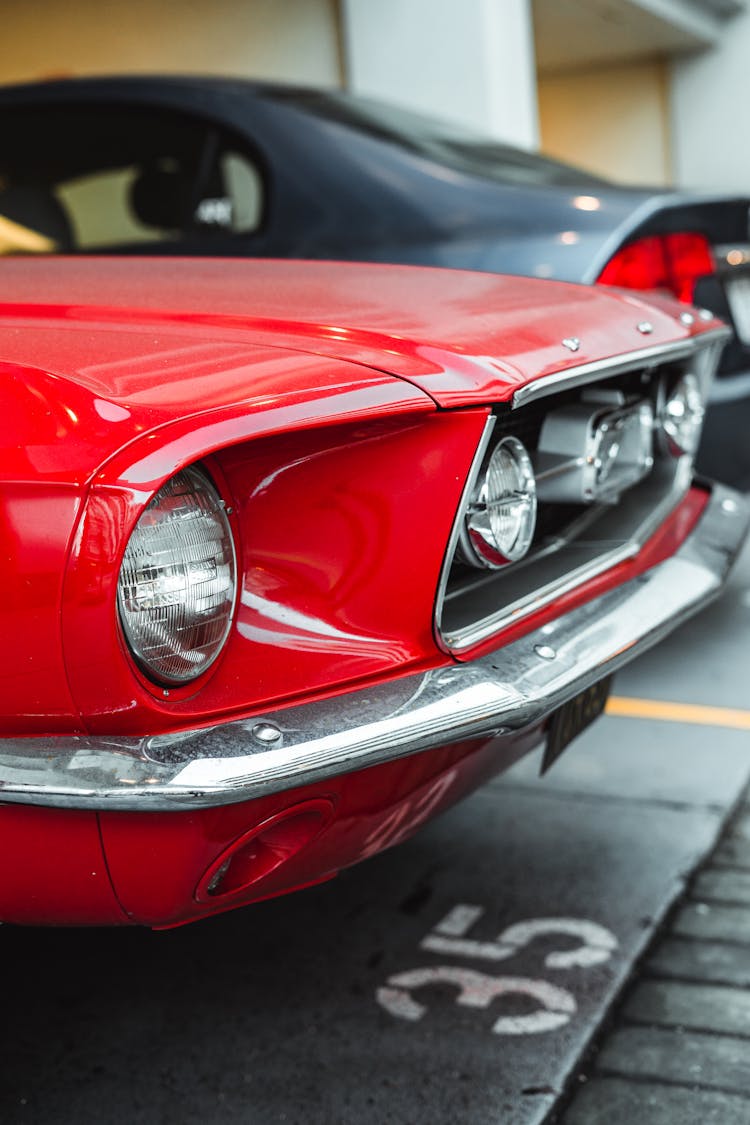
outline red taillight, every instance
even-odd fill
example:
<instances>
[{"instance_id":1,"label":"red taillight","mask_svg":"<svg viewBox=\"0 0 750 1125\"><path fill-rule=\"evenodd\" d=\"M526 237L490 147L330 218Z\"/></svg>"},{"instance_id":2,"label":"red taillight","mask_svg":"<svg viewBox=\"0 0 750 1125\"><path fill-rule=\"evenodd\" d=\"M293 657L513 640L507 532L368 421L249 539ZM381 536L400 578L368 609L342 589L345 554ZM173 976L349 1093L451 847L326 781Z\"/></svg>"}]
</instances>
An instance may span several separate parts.
<instances>
[{"instance_id":1,"label":"red taillight","mask_svg":"<svg viewBox=\"0 0 750 1125\"><path fill-rule=\"evenodd\" d=\"M598 283L642 290L656 289L667 290L686 303L692 303L696 282L701 278L716 271L715 263L710 244L701 233L685 232L646 237L626 245L619 250L605 267L598 279Z\"/></svg>"}]
</instances>

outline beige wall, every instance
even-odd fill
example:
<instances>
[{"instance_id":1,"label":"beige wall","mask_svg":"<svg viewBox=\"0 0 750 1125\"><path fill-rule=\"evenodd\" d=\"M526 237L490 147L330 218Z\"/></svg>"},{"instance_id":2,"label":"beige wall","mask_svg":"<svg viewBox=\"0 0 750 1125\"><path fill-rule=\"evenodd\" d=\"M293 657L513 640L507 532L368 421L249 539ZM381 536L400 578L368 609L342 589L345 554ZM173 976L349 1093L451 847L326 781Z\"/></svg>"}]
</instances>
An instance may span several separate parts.
<instances>
[{"instance_id":1,"label":"beige wall","mask_svg":"<svg viewBox=\"0 0 750 1125\"><path fill-rule=\"evenodd\" d=\"M554 157L577 164L596 173L629 183L668 184L671 178L668 109L668 76L665 64L657 61L542 76L538 88L542 149Z\"/></svg>"},{"instance_id":2,"label":"beige wall","mask_svg":"<svg viewBox=\"0 0 750 1125\"><path fill-rule=\"evenodd\" d=\"M231 74L331 86L341 84L341 71L336 0L207 0L3 0L0 45L0 82L25 81L49 76L141 72L179 72Z\"/></svg>"}]
</instances>

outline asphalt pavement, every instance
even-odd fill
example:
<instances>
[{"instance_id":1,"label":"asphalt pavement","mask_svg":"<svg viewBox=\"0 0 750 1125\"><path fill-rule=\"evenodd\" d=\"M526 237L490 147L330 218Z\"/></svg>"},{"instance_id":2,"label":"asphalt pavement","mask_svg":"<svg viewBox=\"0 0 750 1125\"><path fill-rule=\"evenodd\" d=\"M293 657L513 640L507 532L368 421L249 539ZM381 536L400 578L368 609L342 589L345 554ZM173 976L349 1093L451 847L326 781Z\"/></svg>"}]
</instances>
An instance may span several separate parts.
<instances>
[{"instance_id":1,"label":"asphalt pavement","mask_svg":"<svg viewBox=\"0 0 750 1125\"><path fill-rule=\"evenodd\" d=\"M566 1125L600 1122L688 1122L681 1105L705 1106L717 1092L743 1106L735 1055L724 1052L721 1089L659 1064L657 1078L637 1060L667 1057L666 1042L695 1010L721 1012L725 988L741 994L747 981L725 949L732 944L722 929L744 909L733 900L718 909L730 866L712 861L680 908L688 881L713 850L747 783L750 767L747 684L747 641L750 618L750 551L745 552L725 598L617 677L613 707L541 780L537 753L424 829L412 840L316 888L165 934L136 930L0 930L4 961L0 1121L38 1125L212 1122L397 1125L457 1123L533 1125L566 1111ZM734 1004L731 1029L697 1025L685 1066L695 1065L705 1039L745 1041L750 1012L746 998ZM670 1089L678 1109L670 1119L642 1113L654 1085ZM608 1107L629 1086L627 1116L615 1118ZM698 939L683 930L710 920L716 929ZM708 969L684 961L701 944ZM745 1123L750 1117L705 1117L694 1120ZM738 848L736 830L715 855ZM675 908L672 932L654 947Z\"/></svg>"}]
</instances>

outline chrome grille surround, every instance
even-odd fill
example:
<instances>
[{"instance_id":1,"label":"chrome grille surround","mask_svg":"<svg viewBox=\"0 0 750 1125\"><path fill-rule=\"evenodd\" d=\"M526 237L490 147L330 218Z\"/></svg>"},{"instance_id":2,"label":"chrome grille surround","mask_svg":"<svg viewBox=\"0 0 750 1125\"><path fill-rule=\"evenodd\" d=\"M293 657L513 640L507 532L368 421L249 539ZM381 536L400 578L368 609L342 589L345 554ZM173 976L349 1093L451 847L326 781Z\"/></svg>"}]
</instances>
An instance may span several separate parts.
<instances>
[{"instance_id":1,"label":"chrome grille surround","mask_svg":"<svg viewBox=\"0 0 750 1125\"><path fill-rule=\"evenodd\" d=\"M555 373L517 389L510 406L500 403L489 417L475 455L449 541L436 601L435 628L438 642L445 651L459 655L637 553L685 496L692 481L693 457L670 455L664 442L658 440L658 416L666 382L676 382L688 370L697 375L704 401L729 330L721 328L672 344L656 346ZM463 565L459 546L464 520L485 460L498 440L508 434L521 437L535 463L541 520L534 545L524 559L497 570L479 572ZM631 455L643 438L634 420L650 416L656 429L649 456L636 455L636 464L624 465L615 480L588 495L580 482L592 480L591 445L583 441L579 454L550 456L539 444L546 417L577 418L573 430L595 444L603 435L580 421L593 415L615 421L625 418L633 431L628 438Z\"/></svg>"}]
</instances>

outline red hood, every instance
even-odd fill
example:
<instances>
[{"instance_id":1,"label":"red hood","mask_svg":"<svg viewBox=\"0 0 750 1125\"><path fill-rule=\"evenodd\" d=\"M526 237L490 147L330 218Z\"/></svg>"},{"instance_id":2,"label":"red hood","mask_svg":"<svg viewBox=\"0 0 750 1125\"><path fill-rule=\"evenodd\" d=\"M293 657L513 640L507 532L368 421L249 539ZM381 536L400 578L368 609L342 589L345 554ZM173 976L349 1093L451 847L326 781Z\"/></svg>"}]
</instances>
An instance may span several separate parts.
<instances>
[{"instance_id":1,"label":"red hood","mask_svg":"<svg viewBox=\"0 0 750 1125\"><path fill-rule=\"evenodd\" d=\"M411 267L312 262L192 259L18 258L0 265L0 361L28 364L65 377L114 402L148 408L157 418L209 404L202 397L210 379L212 401L241 400L257 390L245 362L258 346L343 358L407 379L443 407L507 400L519 386L553 372L618 354L687 337L692 332L678 321L680 306L661 300L657 308L615 291L516 277ZM291 389L295 369L285 361L262 385L265 394ZM581 343L575 353L561 342L575 336ZM647 318L653 330L645 337L637 326Z\"/></svg>"}]
</instances>

